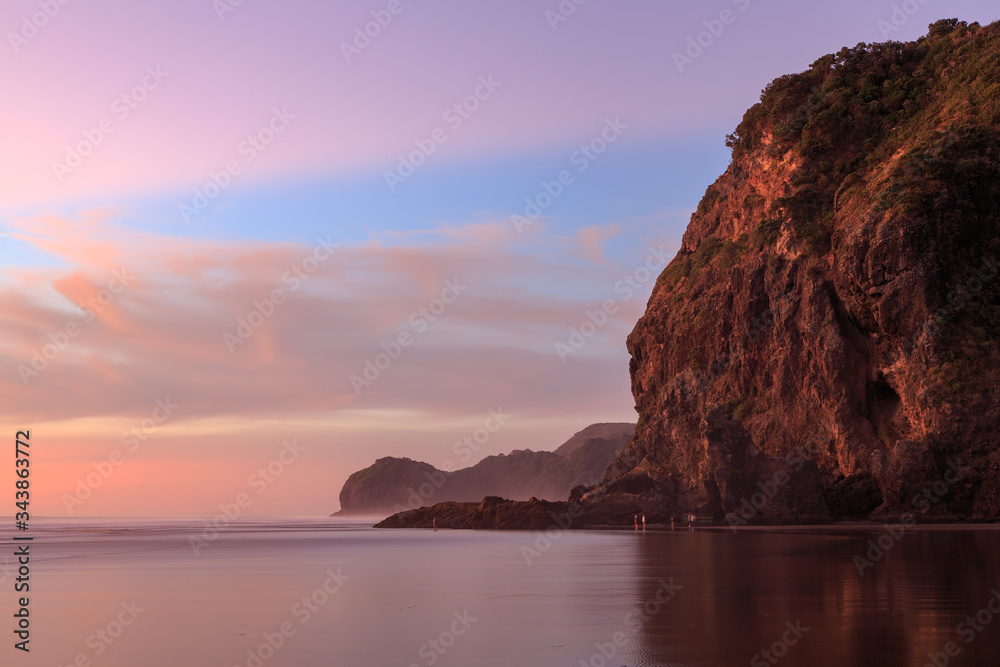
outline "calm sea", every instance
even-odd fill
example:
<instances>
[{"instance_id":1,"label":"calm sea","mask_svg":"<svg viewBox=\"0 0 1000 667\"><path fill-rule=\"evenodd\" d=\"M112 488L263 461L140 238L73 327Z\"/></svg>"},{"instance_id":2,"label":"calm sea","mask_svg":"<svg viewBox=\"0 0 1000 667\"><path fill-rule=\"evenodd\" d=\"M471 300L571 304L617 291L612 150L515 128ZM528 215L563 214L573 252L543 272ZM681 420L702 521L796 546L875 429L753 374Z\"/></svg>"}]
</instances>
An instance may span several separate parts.
<instances>
[{"instance_id":1,"label":"calm sea","mask_svg":"<svg viewBox=\"0 0 1000 667\"><path fill-rule=\"evenodd\" d=\"M331 520L241 521L218 534L205 532L202 521L108 520L67 523L35 520L30 559L30 654L15 650L16 566L11 531L0 531L1 665L141 667L473 666L808 665L1000 665L1000 559L1000 531L992 529L913 529L895 539L874 529L636 532L513 532L374 530L365 524Z\"/></svg>"}]
</instances>

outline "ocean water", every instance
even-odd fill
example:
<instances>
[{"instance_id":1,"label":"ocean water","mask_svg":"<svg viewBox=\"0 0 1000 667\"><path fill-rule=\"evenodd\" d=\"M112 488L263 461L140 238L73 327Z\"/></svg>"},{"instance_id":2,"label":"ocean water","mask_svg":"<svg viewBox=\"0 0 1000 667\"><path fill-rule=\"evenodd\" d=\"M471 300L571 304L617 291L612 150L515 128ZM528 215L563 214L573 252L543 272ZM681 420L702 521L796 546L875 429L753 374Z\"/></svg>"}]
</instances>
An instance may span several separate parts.
<instances>
[{"instance_id":1,"label":"ocean water","mask_svg":"<svg viewBox=\"0 0 1000 667\"><path fill-rule=\"evenodd\" d=\"M892 538L877 529L709 530L662 532L517 532L374 530L365 523L328 520L242 520L217 534L205 533L202 521L128 520L34 521L30 567L30 654L13 649L16 604L13 532L0 530L0 607L3 611L1 665L142 667L217 666L480 666L811 665L1000 665L1000 613L1000 555L1000 531L990 528L923 528Z\"/></svg>"}]
</instances>

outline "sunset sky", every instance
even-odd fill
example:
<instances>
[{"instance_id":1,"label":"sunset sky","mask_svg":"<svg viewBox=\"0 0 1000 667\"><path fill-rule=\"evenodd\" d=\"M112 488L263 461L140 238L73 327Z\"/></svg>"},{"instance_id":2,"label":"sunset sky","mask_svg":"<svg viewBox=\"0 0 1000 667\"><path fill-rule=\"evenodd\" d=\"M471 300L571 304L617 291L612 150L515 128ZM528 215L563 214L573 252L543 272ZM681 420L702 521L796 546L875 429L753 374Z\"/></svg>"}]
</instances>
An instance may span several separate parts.
<instances>
[{"instance_id":1,"label":"sunset sky","mask_svg":"<svg viewBox=\"0 0 1000 667\"><path fill-rule=\"evenodd\" d=\"M940 17L988 23L1000 18L995 1L808 3L758 0L584 2L563 17L558 0L305 2L178 0L171 2L12 0L1 6L0 87L4 92L0 166L0 409L7 434L32 429L33 513L55 516L213 516L238 493L253 489L249 516L330 514L346 476L388 454L462 466L513 449L552 449L582 427L597 421L634 421L625 342L702 194L729 162L724 139L772 78L804 69L821 55L863 42L915 39ZM510 416L469 462L455 456L452 444L482 427L492 409ZM293 439L302 450L262 491L249 480ZM571 327L592 333L573 347Z\"/></svg>"}]
</instances>

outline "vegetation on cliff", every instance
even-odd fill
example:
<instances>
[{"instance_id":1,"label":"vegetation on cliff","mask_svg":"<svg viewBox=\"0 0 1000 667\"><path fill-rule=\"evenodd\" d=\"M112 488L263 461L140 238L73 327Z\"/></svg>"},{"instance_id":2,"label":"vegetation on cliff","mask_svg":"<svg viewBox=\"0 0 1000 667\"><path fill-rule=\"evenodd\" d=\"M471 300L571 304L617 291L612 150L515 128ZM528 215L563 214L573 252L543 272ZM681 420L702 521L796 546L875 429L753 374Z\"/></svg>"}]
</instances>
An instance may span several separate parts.
<instances>
[{"instance_id":1,"label":"vegetation on cliff","mask_svg":"<svg viewBox=\"0 0 1000 667\"><path fill-rule=\"evenodd\" d=\"M628 340L639 425L631 444L608 470L607 485L645 477L678 508L730 515L778 463L808 448L813 489L790 483L800 494L796 502L781 504L795 521L795 505L809 504L809 517L861 517L913 509L916 494L944 476L958 459L966 471L925 514L929 516L994 518L1000 510L1000 459L996 434L1000 414L1000 282L1000 23L982 26L951 19L931 24L928 35L912 43L861 44L818 59L807 71L773 80L727 141L734 155L727 172L708 188L686 232L680 252L660 276L645 313ZM739 449L739 467L727 447Z\"/></svg>"},{"instance_id":2,"label":"vegetation on cliff","mask_svg":"<svg viewBox=\"0 0 1000 667\"><path fill-rule=\"evenodd\" d=\"M862 44L820 58L804 73L783 76L770 83L728 140L736 164L757 150L776 158L793 151L805 167L796 174L795 192L771 202L765 221L765 237L775 241L774 225L781 219L794 218L796 232L817 252L828 251L833 217L848 188L856 188L851 197L871 199L878 213L894 207L902 214L917 214L929 210L942 215L969 216L995 210L1000 190L997 180L997 130L1000 126L1000 51L996 24L986 27L950 19L932 24L928 36L911 43ZM905 153L885 178L871 183L860 177L890 160L904 146ZM719 195L710 188L702 203L716 201Z\"/></svg>"},{"instance_id":3,"label":"vegetation on cliff","mask_svg":"<svg viewBox=\"0 0 1000 667\"><path fill-rule=\"evenodd\" d=\"M680 251L659 277L645 312L628 339L632 390L639 418L634 435L595 488L574 491L571 501L581 501L579 525L623 525L639 513L660 524L689 513L738 526L750 523L813 523L848 519L940 521L1000 520L1000 271L1000 23L984 26L948 19L932 24L926 37L910 43L861 44L818 59L807 71L773 80L726 141L733 151L730 167L705 193L684 235ZM504 504L502 512L474 505L448 508L450 525L494 527L532 526L542 508L536 503ZM429 521L443 509L407 515L408 522Z\"/></svg>"}]
</instances>

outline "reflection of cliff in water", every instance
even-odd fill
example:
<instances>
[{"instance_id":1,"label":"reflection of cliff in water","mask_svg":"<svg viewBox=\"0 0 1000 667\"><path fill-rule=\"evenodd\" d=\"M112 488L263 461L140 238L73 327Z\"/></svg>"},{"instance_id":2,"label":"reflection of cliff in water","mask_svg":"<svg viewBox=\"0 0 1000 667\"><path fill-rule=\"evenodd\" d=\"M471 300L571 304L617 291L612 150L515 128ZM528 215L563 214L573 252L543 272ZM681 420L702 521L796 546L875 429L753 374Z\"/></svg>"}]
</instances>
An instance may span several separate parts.
<instances>
[{"instance_id":1,"label":"reflection of cliff in water","mask_svg":"<svg viewBox=\"0 0 1000 667\"><path fill-rule=\"evenodd\" d=\"M1000 531L948 530L912 530L860 576L853 557L864 556L878 533L744 531L734 535L728 531L652 533L640 536L638 601L654 600L663 580L684 586L674 599L643 620L636 636L635 665L748 665L763 650L787 636L796 639L786 623L810 628L778 662L783 665L921 666L929 662L928 653L944 652L946 643L954 641L962 652L948 661L949 666L1000 665L1000 614L968 644L955 628L986 606L995 588L1000 588ZM770 665L763 657L753 664Z\"/></svg>"}]
</instances>

